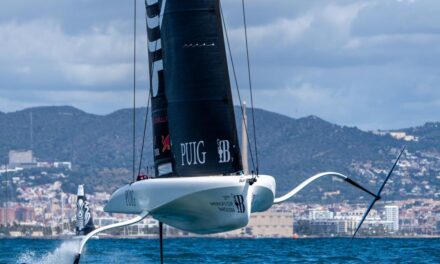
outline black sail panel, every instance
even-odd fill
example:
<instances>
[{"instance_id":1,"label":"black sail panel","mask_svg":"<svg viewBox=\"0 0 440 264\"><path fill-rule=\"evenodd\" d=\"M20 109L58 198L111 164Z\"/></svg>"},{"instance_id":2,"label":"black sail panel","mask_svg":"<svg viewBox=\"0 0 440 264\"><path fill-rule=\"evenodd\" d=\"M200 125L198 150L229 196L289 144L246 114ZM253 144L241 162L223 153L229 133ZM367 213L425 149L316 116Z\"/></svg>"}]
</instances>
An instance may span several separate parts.
<instances>
[{"instance_id":1,"label":"black sail panel","mask_svg":"<svg viewBox=\"0 0 440 264\"><path fill-rule=\"evenodd\" d=\"M162 6L163 17L160 26L160 55L157 59L162 60L163 71L157 71L158 86L157 94L153 97L153 120L165 121L160 126L153 125L155 141L155 161L156 168L162 167L162 171L157 169L159 176L185 176L228 175L242 171L242 167L234 114L221 21L219 5L219 0L166 0ZM149 28L152 41L156 38L157 29ZM169 131L169 140L162 144L162 138L166 135ZM150 62L155 61L156 57L152 60L150 50ZM162 148L170 152L162 153ZM167 164L171 165L170 169Z\"/></svg>"},{"instance_id":2,"label":"black sail panel","mask_svg":"<svg viewBox=\"0 0 440 264\"><path fill-rule=\"evenodd\" d=\"M152 0L145 0L147 19L148 51L150 75L150 88L153 95L152 100L152 112L153 134L153 147L156 175L161 176L173 176L170 136L168 126L168 121L167 100L165 94L162 60L163 59L161 46L160 17L162 5L162 0L150 1Z\"/></svg>"},{"instance_id":3,"label":"black sail panel","mask_svg":"<svg viewBox=\"0 0 440 264\"><path fill-rule=\"evenodd\" d=\"M161 30L165 84L165 92L168 103L168 110L169 130L171 136L174 174L178 176L189 176L223 174L235 173L242 170L240 153L236 131L232 100L219 6L219 0L167 0Z\"/></svg>"},{"instance_id":4,"label":"black sail panel","mask_svg":"<svg viewBox=\"0 0 440 264\"><path fill-rule=\"evenodd\" d=\"M161 176L173 176L172 166L171 143L169 130L168 123L168 106L166 98L164 92L164 83L163 70L157 71L158 85L158 91L156 96L152 98L152 111L153 133L154 135L153 140L154 154L156 175Z\"/></svg>"}]
</instances>

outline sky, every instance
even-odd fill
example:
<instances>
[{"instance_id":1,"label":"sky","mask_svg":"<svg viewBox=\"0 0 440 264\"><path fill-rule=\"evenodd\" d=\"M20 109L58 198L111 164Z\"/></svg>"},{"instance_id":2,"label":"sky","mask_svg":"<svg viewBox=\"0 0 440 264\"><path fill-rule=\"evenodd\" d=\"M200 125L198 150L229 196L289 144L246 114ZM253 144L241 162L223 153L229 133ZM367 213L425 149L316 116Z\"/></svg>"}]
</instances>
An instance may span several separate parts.
<instances>
[{"instance_id":1,"label":"sky","mask_svg":"<svg viewBox=\"0 0 440 264\"><path fill-rule=\"evenodd\" d=\"M335 0L246 0L246 12L254 101L254 106L296 118L313 115L341 125L356 126L364 130L393 129L421 125L429 121L440 121L440 0L381 0L359 1ZM71 105L90 113L107 114L119 109L132 106L133 70L133 1L109 0L2 0L0 4L0 111L11 112L34 106L59 105ZM225 17L241 93L249 103L244 32L240 0L221 0ZM146 106L148 83L148 73L144 1L137 0L137 106Z\"/></svg>"}]
</instances>

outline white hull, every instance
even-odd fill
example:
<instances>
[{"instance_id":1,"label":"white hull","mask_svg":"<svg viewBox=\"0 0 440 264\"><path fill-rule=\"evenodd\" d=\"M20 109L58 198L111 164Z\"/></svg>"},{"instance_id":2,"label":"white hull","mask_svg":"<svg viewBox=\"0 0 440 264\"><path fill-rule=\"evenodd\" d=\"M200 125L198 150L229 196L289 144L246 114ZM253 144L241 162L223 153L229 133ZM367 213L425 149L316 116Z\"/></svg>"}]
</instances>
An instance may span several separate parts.
<instances>
[{"instance_id":1,"label":"white hull","mask_svg":"<svg viewBox=\"0 0 440 264\"><path fill-rule=\"evenodd\" d=\"M273 177L265 175L260 175L255 183L250 186L249 181L252 177L248 176L217 176L195 177L160 178L139 181L118 189L111 197L104 210L111 213L140 214L146 211L156 219L168 225L190 232L203 234L223 232L247 226L251 212L259 212L267 210L273 205L275 194L275 181Z\"/></svg>"}]
</instances>

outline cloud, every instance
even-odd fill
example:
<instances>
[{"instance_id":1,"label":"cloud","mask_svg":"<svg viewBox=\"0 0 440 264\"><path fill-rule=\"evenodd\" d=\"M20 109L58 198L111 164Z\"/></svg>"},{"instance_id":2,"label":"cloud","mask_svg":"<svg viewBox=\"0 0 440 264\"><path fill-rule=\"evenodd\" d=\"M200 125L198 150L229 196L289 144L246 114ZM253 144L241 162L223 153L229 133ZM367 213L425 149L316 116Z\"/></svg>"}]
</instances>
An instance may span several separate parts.
<instances>
[{"instance_id":1,"label":"cloud","mask_svg":"<svg viewBox=\"0 0 440 264\"><path fill-rule=\"evenodd\" d=\"M269 24L248 27L248 38L252 40L251 45L253 47L259 47L271 44L271 47L281 44L282 45L290 45L300 40L302 35L309 29L313 21L313 16L306 15L295 19L280 18ZM230 33L231 38L235 44L241 44L241 49L245 48L244 43L244 28L240 27L232 30Z\"/></svg>"},{"instance_id":2,"label":"cloud","mask_svg":"<svg viewBox=\"0 0 440 264\"><path fill-rule=\"evenodd\" d=\"M20 75L26 75L31 73L31 67L29 66L17 66L13 68L16 73Z\"/></svg>"},{"instance_id":3,"label":"cloud","mask_svg":"<svg viewBox=\"0 0 440 264\"><path fill-rule=\"evenodd\" d=\"M92 86L102 84L109 84L123 80L128 79L132 74L133 65L126 63L121 63L119 64L96 65L84 64L62 64L61 71L67 80L84 86Z\"/></svg>"},{"instance_id":4,"label":"cloud","mask_svg":"<svg viewBox=\"0 0 440 264\"><path fill-rule=\"evenodd\" d=\"M33 20L28 22L18 23L14 21L0 24L0 38L2 42L0 52L0 59L9 64L9 72L16 75L26 76L30 86L36 76L30 73L37 71L42 85L47 84L46 89L59 89L63 87L81 86L96 87L94 89L113 89L103 87L104 84L121 85L132 77L132 36L127 32L121 30L123 23L118 21L110 21L106 27L91 25L91 32L69 35L63 29L59 21L49 20ZM146 69L139 72L145 78ZM46 71L40 71L43 64ZM63 85L56 84L64 81ZM56 83L52 83L55 77ZM4 63L1 67L6 67Z\"/></svg>"},{"instance_id":5,"label":"cloud","mask_svg":"<svg viewBox=\"0 0 440 264\"><path fill-rule=\"evenodd\" d=\"M361 1L339 0L294 1L290 0L254 0L246 2L246 10L250 48L253 90L256 106L295 117L315 114L336 123L359 126L364 129L397 128L437 120L439 115L440 51L440 2L436 0L377 0ZM51 104L71 104L95 113L109 112L120 107L130 106L132 81L132 6L124 1L107 1L104 6L100 0L47 0L29 3L25 0L5 0L0 11L0 110L7 111L25 106ZM241 2L235 0L221 0L243 98L249 100ZM143 91L147 85L147 63L144 9L138 8L138 84Z\"/></svg>"}]
</instances>

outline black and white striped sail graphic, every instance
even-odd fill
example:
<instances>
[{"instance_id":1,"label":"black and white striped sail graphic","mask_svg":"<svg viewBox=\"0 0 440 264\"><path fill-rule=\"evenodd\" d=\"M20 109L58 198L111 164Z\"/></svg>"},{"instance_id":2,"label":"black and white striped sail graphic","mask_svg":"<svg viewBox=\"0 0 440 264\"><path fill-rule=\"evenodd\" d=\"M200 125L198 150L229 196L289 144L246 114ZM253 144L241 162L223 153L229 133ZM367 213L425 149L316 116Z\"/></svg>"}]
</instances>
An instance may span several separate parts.
<instances>
[{"instance_id":1,"label":"black and white striped sail graphic","mask_svg":"<svg viewBox=\"0 0 440 264\"><path fill-rule=\"evenodd\" d=\"M220 14L219 0L164 0L154 1L146 0L149 49L150 77L153 93L152 105L155 163L158 176L181 176L226 175L237 173L242 170L240 153L235 125L235 121Z\"/></svg>"},{"instance_id":2,"label":"black and white striped sail graphic","mask_svg":"<svg viewBox=\"0 0 440 264\"><path fill-rule=\"evenodd\" d=\"M78 188L77 198L77 202L76 223L75 232L77 236L86 235L95 229L88 201L87 200L84 191L84 185L79 185Z\"/></svg>"}]
</instances>

